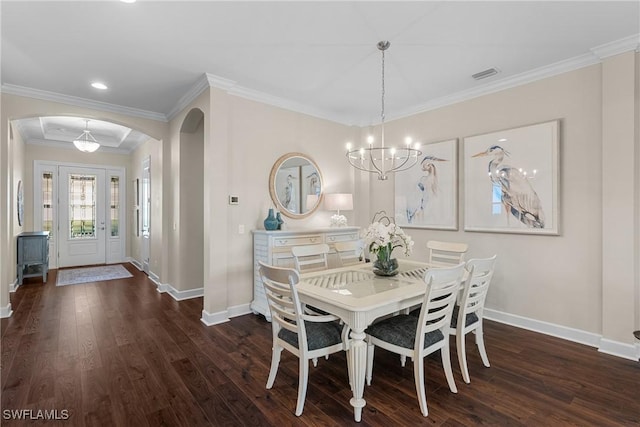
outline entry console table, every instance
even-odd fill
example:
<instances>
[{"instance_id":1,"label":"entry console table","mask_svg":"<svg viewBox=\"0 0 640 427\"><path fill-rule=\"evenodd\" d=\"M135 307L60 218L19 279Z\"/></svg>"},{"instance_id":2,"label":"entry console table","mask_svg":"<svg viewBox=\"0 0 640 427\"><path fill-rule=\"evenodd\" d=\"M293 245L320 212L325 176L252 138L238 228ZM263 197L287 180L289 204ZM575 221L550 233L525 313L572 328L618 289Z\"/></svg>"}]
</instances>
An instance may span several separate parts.
<instances>
[{"instance_id":1,"label":"entry console table","mask_svg":"<svg viewBox=\"0 0 640 427\"><path fill-rule=\"evenodd\" d=\"M251 304L251 310L256 314L261 313L270 321L270 315L266 297L260 276L258 261L262 261L267 264L280 267L294 268L294 259L290 249L295 246L326 243L330 246L330 253L328 257L329 268L340 266L339 259L332 243L355 241L359 240L360 227L335 227L330 228L267 231L263 230L253 230L254 290L254 298Z\"/></svg>"},{"instance_id":2,"label":"entry console table","mask_svg":"<svg viewBox=\"0 0 640 427\"><path fill-rule=\"evenodd\" d=\"M22 284L23 278L41 276L46 284L49 264L49 231L39 231L37 232L26 232L20 233L17 237L17 265L18 285Z\"/></svg>"}]
</instances>

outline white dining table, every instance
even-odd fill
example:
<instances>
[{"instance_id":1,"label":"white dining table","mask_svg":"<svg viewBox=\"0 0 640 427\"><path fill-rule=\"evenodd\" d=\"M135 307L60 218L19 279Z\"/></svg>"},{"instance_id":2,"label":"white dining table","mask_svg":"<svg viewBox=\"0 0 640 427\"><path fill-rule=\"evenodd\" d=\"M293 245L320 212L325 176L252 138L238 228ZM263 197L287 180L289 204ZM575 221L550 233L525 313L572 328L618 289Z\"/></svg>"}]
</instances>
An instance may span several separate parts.
<instances>
[{"instance_id":1,"label":"white dining table","mask_svg":"<svg viewBox=\"0 0 640 427\"><path fill-rule=\"evenodd\" d=\"M367 403L363 397L365 381L367 345L365 341L365 329L376 319L419 304L423 301L426 288L423 277L430 264L399 259L399 274L391 277L383 277L375 275L372 270L372 263L368 263L311 273L302 274L297 289L303 303L314 306L337 316L350 328L350 340L347 350L347 360L350 385L353 395L349 403L353 406L355 422L361 421L362 409Z\"/></svg>"}]
</instances>

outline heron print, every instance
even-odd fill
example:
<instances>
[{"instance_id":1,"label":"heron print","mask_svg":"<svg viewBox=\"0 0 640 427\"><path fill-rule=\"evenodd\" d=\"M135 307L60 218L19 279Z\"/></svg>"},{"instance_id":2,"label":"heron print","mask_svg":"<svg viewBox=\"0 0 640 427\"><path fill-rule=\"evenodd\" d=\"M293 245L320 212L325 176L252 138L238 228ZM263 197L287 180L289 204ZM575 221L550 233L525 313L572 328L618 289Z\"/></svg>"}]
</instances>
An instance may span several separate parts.
<instances>
[{"instance_id":1,"label":"heron print","mask_svg":"<svg viewBox=\"0 0 640 427\"><path fill-rule=\"evenodd\" d=\"M423 144L421 148L422 153L418 159L417 164L408 170L395 176L395 220L397 224L416 228L457 229L457 139Z\"/></svg>"},{"instance_id":2,"label":"heron print","mask_svg":"<svg viewBox=\"0 0 640 427\"><path fill-rule=\"evenodd\" d=\"M531 178L535 177L536 171L528 173L520 168L513 167L505 163L505 158L511 154L499 145L492 145L484 151L473 155L472 158L486 157L490 159L488 165L488 175L493 185L494 192L499 194L499 199L507 216L507 223L513 217L528 227L541 229L545 227L545 216L540 199L531 183Z\"/></svg>"},{"instance_id":3,"label":"heron print","mask_svg":"<svg viewBox=\"0 0 640 427\"><path fill-rule=\"evenodd\" d=\"M431 155L426 155L420 163L420 167L422 171L422 175L417 182L413 193L407 201L406 216L406 220L411 225L414 219L423 217L425 209L432 200L438 196L439 190L438 179L437 162L442 162L447 160Z\"/></svg>"}]
</instances>

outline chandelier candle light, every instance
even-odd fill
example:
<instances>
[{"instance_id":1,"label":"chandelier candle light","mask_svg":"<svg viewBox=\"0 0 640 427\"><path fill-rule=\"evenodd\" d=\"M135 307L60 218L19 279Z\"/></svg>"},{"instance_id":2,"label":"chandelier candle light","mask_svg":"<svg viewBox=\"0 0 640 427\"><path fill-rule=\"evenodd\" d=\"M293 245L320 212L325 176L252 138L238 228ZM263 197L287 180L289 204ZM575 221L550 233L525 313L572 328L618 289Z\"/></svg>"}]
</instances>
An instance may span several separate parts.
<instances>
[{"instance_id":1,"label":"chandelier candle light","mask_svg":"<svg viewBox=\"0 0 640 427\"><path fill-rule=\"evenodd\" d=\"M87 118L86 123L86 127L82 134L76 138L73 142L74 146L79 150L85 152L95 152L100 146L96 139L92 136L88 128L89 121Z\"/></svg>"},{"instance_id":2,"label":"chandelier candle light","mask_svg":"<svg viewBox=\"0 0 640 427\"><path fill-rule=\"evenodd\" d=\"M357 169L372 173L376 173L379 180L387 180L389 173L401 171L408 169L417 163L419 157L422 153L419 149L419 144L417 143L412 147L413 142L411 138L407 136L404 147L385 146L384 130L385 112L385 52L390 46L390 42L386 41L381 41L376 45L382 54L382 91L381 102L382 106L381 111L381 139L380 146L375 146L373 136L367 137L368 147L354 148L351 143L347 143L347 157L350 164Z\"/></svg>"}]
</instances>

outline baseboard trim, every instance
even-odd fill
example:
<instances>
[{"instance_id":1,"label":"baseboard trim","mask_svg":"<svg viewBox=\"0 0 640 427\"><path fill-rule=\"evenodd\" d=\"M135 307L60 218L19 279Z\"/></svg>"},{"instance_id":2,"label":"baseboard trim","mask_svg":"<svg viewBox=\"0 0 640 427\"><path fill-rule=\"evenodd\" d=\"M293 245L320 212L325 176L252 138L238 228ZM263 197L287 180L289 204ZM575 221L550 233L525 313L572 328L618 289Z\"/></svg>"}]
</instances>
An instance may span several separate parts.
<instances>
[{"instance_id":1,"label":"baseboard trim","mask_svg":"<svg viewBox=\"0 0 640 427\"><path fill-rule=\"evenodd\" d=\"M17 280L14 281L14 282L9 285L9 291L10 293L14 292L19 288L20 284L17 283Z\"/></svg>"},{"instance_id":2,"label":"baseboard trim","mask_svg":"<svg viewBox=\"0 0 640 427\"><path fill-rule=\"evenodd\" d=\"M485 308L484 311L484 318L517 327L553 336L575 342L593 347L598 347L601 337L601 335L591 333L551 323L499 311Z\"/></svg>"},{"instance_id":3,"label":"baseboard trim","mask_svg":"<svg viewBox=\"0 0 640 427\"><path fill-rule=\"evenodd\" d=\"M0 318L7 318L11 317L12 313L13 313L11 305L11 303L10 303L5 307L0 307Z\"/></svg>"},{"instance_id":4,"label":"baseboard trim","mask_svg":"<svg viewBox=\"0 0 640 427\"><path fill-rule=\"evenodd\" d=\"M204 288L200 288L183 291L178 290L169 284L165 284L167 285L162 285L166 292L173 298L177 301L180 301L200 297L204 296Z\"/></svg>"},{"instance_id":5,"label":"baseboard trim","mask_svg":"<svg viewBox=\"0 0 640 427\"><path fill-rule=\"evenodd\" d=\"M216 313L209 313L205 310L202 310L201 322L207 326L211 326L227 322L229 321L229 314L228 310L221 311Z\"/></svg>"},{"instance_id":6,"label":"baseboard trim","mask_svg":"<svg viewBox=\"0 0 640 427\"><path fill-rule=\"evenodd\" d=\"M156 289L158 293L163 293L167 291L167 285L161 283L159 278L156 274L151 271L150 271L148 275L148 278L156 285Z\"/></svg>"},{"instance_id":7,"label":"baseboard trim","mask_svg":"<svg viewBox=\"0 0 640 427\"><path fill-rule=\"evenodd\" d=\"M142 265L140 262L133 258L129 257L128 260L129 263L136 267L139 271L143 271Z\"/></svg>"},{"instance_id":8,"label":"baseboard trim","mask_svg":"<svg viewBox=\"0 0 640 427\"><path fill-rule=\"evenodd\" d=\"M249 303L244 304L230 307L228 307L227 311L228 313L228 317L232 318L252 313L252 311L250 307L250 303Z\"/></svg>"},{"instance_id":9,"label":"baseboard trim","mask_svg":"<svg viewBox=\"0 0 640 427\"><path fill-rule=\"evenodd\" d=\"M603 338L600 341L600 345L597 351L607 354L631 360L638 361L640 356L638 353L638 348L636 345L632 344L623 343Z\"/></svg>"},{"instance_id":10,"label":"baseboard trim","mask_svg":"<svg viewBox=\"0 0 640 427\"><path fill-rule=\"evenodd\" d=\"M600 335L564 326L499 311L485 308L484 311L484 318L498 322L567 340L575 342L596 348L601 352L631 360L638 360L639 352L633 344L622 343L605 339Z\"/></svg>"},{"instance_id":11,"label":"baseboard trim","mask_svg":"<svg viewBox=\"0 0 640 427\"><path fill-rule=\"evenodd\" d=\"M160 293L168 293L174 300L179 301L200 297L204 296L204 288L200 288L183 291L178 290L174 288L171 284L165 284L161 283L158 277L150 271L149 278L152 282L156 284L157 289L156 290Z\"/></svg>"}]
</instances>

